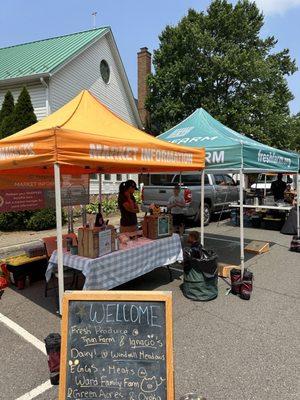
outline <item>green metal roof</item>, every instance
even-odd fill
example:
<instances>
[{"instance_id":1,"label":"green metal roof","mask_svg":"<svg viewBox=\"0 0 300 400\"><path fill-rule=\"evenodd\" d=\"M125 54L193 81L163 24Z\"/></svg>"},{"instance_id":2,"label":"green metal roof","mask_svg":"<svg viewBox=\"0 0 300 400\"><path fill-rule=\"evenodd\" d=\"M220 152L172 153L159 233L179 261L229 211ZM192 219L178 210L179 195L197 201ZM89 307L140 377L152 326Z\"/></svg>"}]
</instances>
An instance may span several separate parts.
<instances>
[{"instance_id":1,"label":"green metal roof","mask_svg":"<svg viewBox=\"0 0 300 400\"><path fill-rule=\"evenodd\" d=\"M32 42L13 46L0 49L0 80L5 80L24 77L39 74L37 75L50 73L71 58L82 51L84 47L97 38L105 34L111 28L105 27L99 28L67 35Z\"/></svg>"}]
</instances>

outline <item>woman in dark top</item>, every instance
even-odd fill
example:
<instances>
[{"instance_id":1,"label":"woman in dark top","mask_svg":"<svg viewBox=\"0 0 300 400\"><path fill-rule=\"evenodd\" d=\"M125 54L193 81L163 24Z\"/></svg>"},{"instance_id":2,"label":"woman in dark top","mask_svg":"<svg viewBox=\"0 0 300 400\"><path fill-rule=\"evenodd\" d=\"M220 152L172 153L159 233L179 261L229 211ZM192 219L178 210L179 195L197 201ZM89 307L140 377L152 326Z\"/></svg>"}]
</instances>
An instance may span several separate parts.
<instances>
[{"instance_id":1,"label":"woman in dark top","mask_svg":"<svg viewBox=\"0 0 300 400\"><path fill-rule=\"evenodd\" d=\"M133 232L137 230L137 214L139 211L138 205L137 205L133 194L137 188L136 184L133 180L129 180L125 182L122 182L119 189L118 204L120 211L121 215L120 226L120 232Z\"/></svg>"}]
</instances>

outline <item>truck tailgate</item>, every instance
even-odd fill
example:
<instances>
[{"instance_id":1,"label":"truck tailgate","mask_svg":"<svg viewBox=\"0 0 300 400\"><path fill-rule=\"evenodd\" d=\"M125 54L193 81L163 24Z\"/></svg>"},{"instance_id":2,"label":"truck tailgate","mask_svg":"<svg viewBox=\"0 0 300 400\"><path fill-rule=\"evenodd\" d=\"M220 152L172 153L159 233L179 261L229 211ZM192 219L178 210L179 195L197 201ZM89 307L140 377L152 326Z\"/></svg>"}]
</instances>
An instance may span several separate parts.
<instances>
[{"instance_id":1,"label":"truck tailgate","mask_svg":"<svg viewBox=\"0 0 300 400\"><path fill-rule=\"evenodd\" d=\"M148 205L152 204L153 203L157 204L161 206L166 206L168 203L169 198L172 196L173 192L173 186L164 186L166 187L158 186L144 186L143 193L143 204Z\"/></svg>"}]
</instances>

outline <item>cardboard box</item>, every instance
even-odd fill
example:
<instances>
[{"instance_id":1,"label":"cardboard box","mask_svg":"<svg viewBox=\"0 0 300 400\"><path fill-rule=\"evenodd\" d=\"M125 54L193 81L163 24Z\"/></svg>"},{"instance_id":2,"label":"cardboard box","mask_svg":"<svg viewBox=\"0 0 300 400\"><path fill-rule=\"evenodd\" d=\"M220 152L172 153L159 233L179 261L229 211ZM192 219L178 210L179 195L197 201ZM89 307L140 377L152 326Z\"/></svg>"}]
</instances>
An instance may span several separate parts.
<instances>
[{"instance_id":1,"label":"cardboard box","mask_svg":"<svg viewBox=\"0 0 300 400\"><path fill-rule=\"evenodd\" d=\"M115 231L113 225L108 225L105 229L110 231L111 246L107 246L106 241L100 240L99 233L106 230L103 228L78 228L78 255L89 258L96 258L102 255L107 254L115 250ZM105 249L102 248L105 247Z\"/></svg>"},{"instance_id":2,"label":"cardboard box","mask_svg":"<svg viewBox=\"0 0 300 400\"><path fill-rule=\"evenodd\" d=\"M236 265L231 265L223 263L218 263L218 274L220 277L229 278L230 278L230 271L235 268L236 269L240 269L240 267Z\"/></svg>"},{"instance_id":3,"label":"cardboard box","mask_svg":"<svg viewBox=\"0 0 300 400\"><path fill-rule=\"evenodd\" d=\"M269 244L268 242L256 241L252 241L245 247L245 251L249 253L260 254L265 253L269 251Z\"/></svg>"},{"instance_id":4,"label":"cardboard box","mask_svg":"<svg viewBox=\"0 0 300 400\"><path fill-rule=\"evenodd\" d=\"M160 214L156 215L145 216L143 222L143 235L148 238L154 240L165 237L171 236L173 233L173 222L171 214Z\"/></svg>"}]
</instances>

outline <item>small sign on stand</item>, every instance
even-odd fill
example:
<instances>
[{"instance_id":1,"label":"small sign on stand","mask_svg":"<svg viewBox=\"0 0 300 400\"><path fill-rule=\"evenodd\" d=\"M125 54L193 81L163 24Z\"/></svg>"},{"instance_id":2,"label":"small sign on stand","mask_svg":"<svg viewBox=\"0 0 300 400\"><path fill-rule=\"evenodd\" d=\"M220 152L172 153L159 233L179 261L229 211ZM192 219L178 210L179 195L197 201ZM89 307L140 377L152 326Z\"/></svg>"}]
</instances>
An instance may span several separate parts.
<instances>
[{"instance_id":1,"label":"small sign on stand","mask_svg":"<svg viewBox=\"0 0 300 400\"><path fill-rule=\"evenodd\" d=\"M173 365L172 295L170 292L109 291L81 291L66 293L63 300L62 329L62 337L60 375L59 400L84 398L93 399L115 399L138 400L158 399L165 400L174 400Z\"/></svg>"},{"instance_id":2,"label":"small sign on stand","mask_svg":"<svg viewBox=\"0 0 300 400\"><path fill-rule=\"evenodd\" d=\"M112 231L109 229L105 229L107 230L100 231L99 234L99 257L103 255L104 255L108 254L112 252Z\"/></svg>"}]
</instances>

